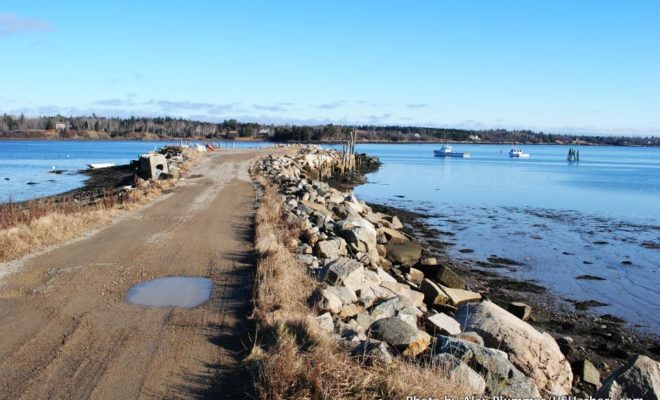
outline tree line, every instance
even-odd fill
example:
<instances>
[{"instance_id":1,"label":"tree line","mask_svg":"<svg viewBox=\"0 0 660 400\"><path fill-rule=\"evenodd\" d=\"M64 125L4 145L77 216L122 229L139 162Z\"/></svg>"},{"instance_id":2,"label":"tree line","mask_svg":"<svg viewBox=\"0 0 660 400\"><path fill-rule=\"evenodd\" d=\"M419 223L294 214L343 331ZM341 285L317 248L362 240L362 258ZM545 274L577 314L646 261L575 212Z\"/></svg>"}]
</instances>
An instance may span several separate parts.
<instances>
[{"instance_id":1,"label":"tree line","mask_svg":"<svg viewBox=\"0 0 660 400\"><path fill-rule=\"evenodd\" d=\"M94 115L90 116L66 117L61 115L36 117L14 116L4 114L0 120L0 137L9 138L30 138L51 137L74 138L163 139L221 139L228 140L246 138L268 140L278 142L309 142L342 141L348 139L350 131L355 131L359 141L410 142L439 141L463 142L544 144L575 143L609 145L660 145L660 137L640 137L577 135L536 132L529 130L510 130L500 129L478 130L408 126L348 125L276 125L242 122L232 119L218 123L199 121L168 117L154 117L108 118Z\"/></svg>"}]
</instances>

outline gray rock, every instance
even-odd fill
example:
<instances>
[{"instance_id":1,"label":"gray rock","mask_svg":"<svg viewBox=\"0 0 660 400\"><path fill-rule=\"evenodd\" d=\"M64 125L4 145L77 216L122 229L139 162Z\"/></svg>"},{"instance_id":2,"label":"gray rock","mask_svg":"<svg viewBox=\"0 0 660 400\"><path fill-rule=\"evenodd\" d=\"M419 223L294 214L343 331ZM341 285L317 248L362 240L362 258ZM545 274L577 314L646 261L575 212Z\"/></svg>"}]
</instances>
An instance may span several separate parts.
<instances>
[{"instance_id":1,"label":"gray rock","mask_svg":"<svg viewBox=\"0 0 660 400\"><path fill-rule=\"evenodd\" d=\"M371 337L384 341L395 348L405 356L415 356L422 352L429 346L431 338L427 333L414 328L409 324L401 319L396 317L380 319L372 324L369 329Z\"/></svg>"},{"instance_id":2,"label":"gray rock","mask_svg":"<svg viewBox=\"0 0 660 400\"><path fill-rule=\"evenodd\" d=\"M338 238L332 238L334 239L325 240L317 242L314 247L314 250L317 256L321 258L324 258L333 260L339 258L342 254L342 252L344 256L346 253L346 248L344 243Z\"/></svg>"},{"instance_id":3,"label":"gray rock","mask_svg":"<svg viewBox=\"0 0 660 400\"><path fill-rule=\"evenodd\" d=\"M333 291L326 289L321 290L321 298L318 305L320 310L324 311L328 311L334 314L336 314L340 312L342 308L343 304L341 299Z\"/></svg>"},{"instance_id":4,"label":"gray rock","mask_svg":"<svg viewBox=\"0 0 660 400\"><path fill-rule=\"evenodd\" d=\"M353 356L358 358L359 360L367 365L372 365L380 363L390 364L393 360L393 358L388 345L384 342L373 340L365 340L353 350Z\"/></svg>"},{"instance_id":5,"label":"gray rock","mask_svg":"<svg viewBox=\"0 0 660 400\"><path fill-rule=\"evenodd\" d=\"M380 319L382 318L393 317L397 315L397 312L407 307L412 307L413 305L410 299L403 296L397 296L386 300L379 303L372 309L371 314L374 320Z\"/></svg>"},{"instance_id":6,"label":"gray rock","mask_svg":"<svg viewBox=\"0 0 660 400\"><path fill-rule=\"evenodd\" d=\"M360 251L367 252L370 250L376 250L377 240L377 233L375 227L367 220L358 216L350 216L338 222L341 236L349 243L355 245Z\"/></svg>"},{"instance_id":7,"label":"gray rock","mask_svg":"<svg viewBox=\"0 0 660 400\"><path fill-rule=\"evenodd\" d=\"M354 291L360 290L364 283L364 265L350 258L340 257L327 265L324 275L324 280L333 285L342 285Z\"/></svg>"},{"instance_id":8,"label":"gray rock","mask_svg":"<svg viewBox=\"0 0 660 400\"><path fill-rule=\"evenodd\" d=\"M385 236L386 242L394 244L399 244L404 243L410 241L404 234L397 230L391 229L386 227L382 227L378 229L378 236Z\"/></svg>"},{"instance_id":9,"label":"gray rock","mask_svg":"<svg viewBox=\"0 0 660 400\"><path fill-rule=\"evenodd\" d=\"M434 364L444 372L446 371L448 380L456 387L466 388L465 396L480 396L484 394L486 389L486 383L484 378L462 361L450 354L445 353L434 356Z\"/></svg>"},{"instance_id":10,"label":"gray rock","mask_svg":"<svg viewBox=\"0 0 660 400\"><path fill-rule=\"evenodd\" d=\"M408 279L413 282L417 285L421 285L422 282L424 278L424 276L423 272L419 270L411 267L407 275L407 279Z\"/></svg>"},{"instance_id":11,"label":"gray rock","mask_svg":"<svg viewBox=\"0 0 660 400\"><path fill-rule=\"evenodd\" d=\"M606 398L617 400L627 398L637 398L645 400L657 400L660 396L660 363L646 356L638 355L628 360L626 364L614 372L611 376L607 378L603 385L594 396L597 398Z\"/></svg>"},{"instance_id":12,"label":"gray rock","mask_svg":"<svg viewBox=\"0 0 660 400\"><path fill-rule=\"evenodd\" d=\"M316 318L316 322L317 321L321 329L322 329L328 332L334 332L334 323L331 314L327 312L317 317Z\"/></svg>"},{"instance_id":13,"label":"gray rock","mask_svg":"<svg viewBox=\"0 0 660 400\"><path fill-rule=\"evenodd\" d=\"M466 288L465 281L448 266L440 265L425 265L421 267L421 268L425 275L425 276L438 282L444 286L451 288L462 289Z\"/></svg>"},{"instance_id":14,"label":"gray rock","mask_svg":"<svg viewBox=\"0 0 660 400\"><path fill-rule=\"evenodd\" d=\"M357 301L357 297L354 291L346 287L342 286L328 286L326 289L334 294L341 299L343 305L351 304Z\"/></svg>"},{"instance_id":15,"label":"gray rock","mask_svg":"<svg viewBox=\"0 0 660 400\"><path fill-rule=\"evenodd\" d=\"M436 353L431 360L436 360L437 355L450 354L471 366L484 377L488 394L492 396L501 396L517 398L539 398L540 394L533 380L527 377L497 351L458 339L445 336L438 336L437 341Z\"/></svg>"},{"instance_id":16,"label":"gray rock","mask_svg":"<svg viewBox=\"0 0 660 400\"><path fill-rule=\"evenodd\" d=\"M449 303L450 299L439 286L429 279L425 278L422 282L420 286L420 290L424 295L424 299L425 303L429 305L440 304L444 304Z\"/></svg>"},{"instance_id":17,"label":"gray rock","mask_svg":"<svg viewBox=\"0 0 660 400\"><path fill-rule=\"evenodd\" d=\"M355 316L355 320L359 331L364 332L366 332L374 321L374 319L369 313L365 312L360 312Z\"/></svg>"},{"instance_id":18,"label":"gray rock","mask_svg":"<svg viewBox=\"0 0 660 400\"><path fill-rule=\"evenodd\" d=\"M387 254L387 258L394 263L411 266L417 263L421 255L422 247L418 243L412 242L399 243L401 244L388 243L386 246Z\"/></svg>"},{"instance_id":19,"label":"gray rock","mask_svg":"<svg viewBox=\"0 0 660 400\"><path fill-rule=\"evenodd\" d=\"M439 313L434 315L430 316L426 319L428 328L430 333L435 334L452 335L456 335L461 332L461 328L459 323L453 318L443 313Z\"/></svg>"},{"instance_id":20,"label":"gray rock","mask_svg":"<svg viewBox=\"0 0 660 400\"><path fill-rule=\"evenodd\" d=\"M309 267L310 266L314 263L315 259L312 255L304 254L300 254L298 255L297 256L298 260Z\"/></svg>"},{"instance_id":21,"label":"gray rock","mask_svg":"<svg viewBox=\"0 0 660 400\"><path fill-rule=\"evenodd\" d=\"M390 228L398 230L403 229L404 226L403 225L397 216L393 216L390 221Z\"/></svg>"},{"instance_id":22,"label":"gray rock","mask_svg":"<svg viewBox=\"0 0 660 400\"><path fill-rule=\"evenodd\" d=\"M601 388L601 381L599 372L590 360L584 359L575 364L574 374L578 376L582 382L585 382L594 386L597 388Z\"/></svg>"}]
</instances>

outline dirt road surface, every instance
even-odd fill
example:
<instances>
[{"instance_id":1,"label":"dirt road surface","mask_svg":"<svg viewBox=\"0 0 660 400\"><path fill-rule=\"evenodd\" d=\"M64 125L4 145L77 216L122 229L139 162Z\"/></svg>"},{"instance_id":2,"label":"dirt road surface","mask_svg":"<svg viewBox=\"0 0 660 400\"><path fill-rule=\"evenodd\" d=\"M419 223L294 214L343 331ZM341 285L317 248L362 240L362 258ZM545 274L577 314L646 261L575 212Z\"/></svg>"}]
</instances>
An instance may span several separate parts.
<instances>
[{"instance_id":1,"label":"dirt road surface","mask_svg":"<svg viewBox=\"0 0 660 400\"><path fill-rule=\"evenodd\" d=\"M245 318L251 307L251 284L253 276L252 239L255 192L248 174L249 161L265 150L226 150L206 157L172 193L150 205L87 237L25 260L15 266L18 270L0 281L0 399L79 399L226 398L243 391L240 385L229 378L239 358L249 345L251 335ZM124 299L130 287L143 281L160 277L181 275L209 277L215 283L210 301L196 308L151 308L127 304Z\"/></svg>"}]
</instances>

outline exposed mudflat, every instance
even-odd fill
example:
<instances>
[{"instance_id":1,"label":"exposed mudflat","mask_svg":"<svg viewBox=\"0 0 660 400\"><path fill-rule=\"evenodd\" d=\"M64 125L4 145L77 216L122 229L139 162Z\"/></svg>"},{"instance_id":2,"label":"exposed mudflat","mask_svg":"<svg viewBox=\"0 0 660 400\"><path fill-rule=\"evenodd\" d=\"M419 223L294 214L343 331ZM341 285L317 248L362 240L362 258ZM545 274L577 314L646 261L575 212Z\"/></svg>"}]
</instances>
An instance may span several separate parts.
<instances>
[{"instance_id":1,"label":"exposed mudflat","mask_svg":"<svg viewBox=\"0 0 660 400\"><path fill-rule=\"evenodd\" d=\"M85 238L13 264L13 274L3 277L0 285L0 398L109 398L201 398L243 394L243 387L227 380L240 356L249 346L247 314L251 311L251 287L253 276L252 239L255 192L248 176L249 161L265 151L249 150L225 150L208 156L189 173L196 178L181 182L172 194ZM134 306L125 301L130 288L144 281L162 277L183 275L209 278L214 285L209 300L196 308Z\"/></svg>"},{"instance_id":2,"label":"exposed mudflat","mask_svg":"<svg viewBox=\"0 0 660 400\"><path fill-rule=\"evenodd\" d=\"M444 235L428 221L436 221L439 215L430 213L426 210L411 211L389 206L370 204L374 210L399 216L410 233L416 235L445 264L451 266L465 278L471 288L484 293L486 297L506 308L509 302L521 301L533 306L532 317L529 322L541 330L549 332L555 337L570 336L574 341L568 359L572 362L585 358L591 359L600 370L610 372L622 365L632 354L644 354L657 358L660 354L660 343L657 335L644 333L631 327L624 319L600 310L609 304L592 299L578 300L566 296L561 292L532 279L517 278L513 273L519 268L524 268L524 263L493 255L487 256L485 261L472 259L480 251L464 251L460 246L457 250L445 244ZM576 277L581 282L589 281L600 282L603 278L587 275ZM454 254L460 254L465 257L455 257Z\"/></svg>"}]
</instances>

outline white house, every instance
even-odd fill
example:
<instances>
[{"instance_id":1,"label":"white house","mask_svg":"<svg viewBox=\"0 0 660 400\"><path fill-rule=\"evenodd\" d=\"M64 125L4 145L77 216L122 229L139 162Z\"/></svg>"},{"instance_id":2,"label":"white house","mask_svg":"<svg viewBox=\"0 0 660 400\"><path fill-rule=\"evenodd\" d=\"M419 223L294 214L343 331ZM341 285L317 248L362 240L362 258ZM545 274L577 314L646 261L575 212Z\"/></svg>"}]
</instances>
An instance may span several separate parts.
<instances>
[{"instance_id":1,"label":"white house","mask_svg":"<svg viewBox=\"0 0 660 400\"><path fill-rule=\"evenodd\" d=\"M67 129L67 124L63 123L56 123L55 125L55 129L58 130L62 131Z\"/></svg>"}]
</instances>

